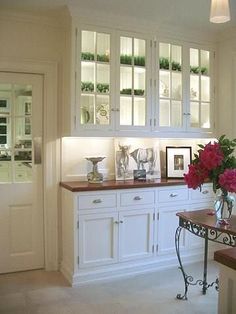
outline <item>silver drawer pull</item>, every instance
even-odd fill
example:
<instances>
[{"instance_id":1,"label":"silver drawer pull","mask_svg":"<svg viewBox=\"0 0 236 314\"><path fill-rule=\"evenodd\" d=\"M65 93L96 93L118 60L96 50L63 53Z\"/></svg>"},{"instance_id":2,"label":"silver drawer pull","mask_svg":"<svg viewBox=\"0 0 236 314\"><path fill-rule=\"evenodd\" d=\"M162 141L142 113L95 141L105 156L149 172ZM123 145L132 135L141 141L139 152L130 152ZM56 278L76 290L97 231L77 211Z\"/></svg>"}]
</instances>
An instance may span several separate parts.
<instances>
[{"instance_id":1,"label":"silver drawer pull","mask_svg":"<svg viewBox=\"0 0 236 314\"><path fill-rule=\"evenodd\" d=\"M100 199L96 199L94 200L93 201L94 204L102 203L102 200Z\"/></svg>"},{"instance_id":2,"label":"silver drawer pull","mask_svg":"<svg viewBox=\"0 0 236 314\"><path fill-rule=\"evenodd\" d=\"M179 195L175 193L171 193L170 196L171 197L177 197Z\"/></svg>"},{"instance_id":3,"label":"silver drawer pull","mask_svg":"<svg viewBox=\"0 0 236 314\"><path fill-rule=\"evenodd\" d=\"M202 190L202 194L208 194L210 192L208 190L204 190L203 192Z\"/></svg>"},{"instance_id":4,"label":"silver drawer pull","mask_svg":"<svg viewBox=\"0 0 236 314\"><path fill-rule=\"evenodd\" d=\"M118 221L114 221L115 224L119 224L119 222Z\"/></svg>"},{"instance_id":5,"label":"silver drawer pull","mask_svg":"<svg viewBox=\"0 0 236 314\"><path fill-rule=\"evenodd\" d=\"M142 200L142 197L138 196L136 196L135 195L134 200Z\"/></svg>"},{"instance_id":6,"label":"silver drawer pull","mask_svg":"<svg viewBox=\"0 0 236 314\"><path fill-rule=\"evenodd\" d=\"M123 223L122 219L121 221L120 219L119 223Z\"/></svg>"}]
</instances>

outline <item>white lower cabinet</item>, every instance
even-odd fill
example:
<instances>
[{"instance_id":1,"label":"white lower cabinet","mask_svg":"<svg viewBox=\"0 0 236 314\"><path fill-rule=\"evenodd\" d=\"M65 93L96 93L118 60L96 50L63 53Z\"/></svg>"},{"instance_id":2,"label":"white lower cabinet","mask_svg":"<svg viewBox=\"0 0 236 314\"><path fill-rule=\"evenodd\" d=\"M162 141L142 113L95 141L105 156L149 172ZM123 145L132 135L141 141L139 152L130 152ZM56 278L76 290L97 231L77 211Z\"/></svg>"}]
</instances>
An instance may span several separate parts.
<instances>
[{"instance_id":1,"label":"white lower cabinet","mask_svg":"<svg viewBox=\"0 0 236 314\"><path fill-rule=\"evenodd\" d=\"M213 196L210 192L212 185L205 185L203 194L194 190L192 194L185 186L173 186L150 188L138 188L114 190L83 192L71 192L66 189L62 188L62 257L61 270L72 285L108 278L117 277L178 265L175 249L175 233L178 226L178 218L175 213L179 212L206 208L213 205ZM192 262L191 255L197 260L201 260L202 240L183 229L180 240L180 248Z\"/></svg>"},{"instance_id":2,"label":"white lower cabinet","mask_svg":"<svg viewBox=\"0 0 236 314\"><path fill-rule=\"evenodd\" d=\"M157 236L158 234L158 252L159 254L170 253L175 253L175 233L177 228L179 224L179 218L175 215L179 212L187 211L188 207L186 205L178 206L173 206L173 205L169 207L161 207L159 210L159 222L158 227L159 225ZM182 230L180 237L180 249L181 249L185 248L186 244L186 231Z\"/></svg>"},{"instance_id":3,"label":"white lower cabinet","mask_svg":"<svg viewBox=\"0 0 236 314\"><path fill-rule=\"evenodd\" d=\"M119 260L122 261L132 260L142 258L149 257L153 255L153 241L154 237L153 230L154 232L153 223L153 219L154 209L137 209L128 211L120 212L119 217Z\"/></svg>"},{"instance_id":4,"label":"white lower cabinet","mask_svg":"<svg viewBox=\"0 0 236 314\"><path fill-rule=\"evenodd\" d=\"M88 215L81 215L79 218L79 230L78 234L79 238L78 244L79 260L79 265L82 267L97 266L107 264L116 263L118 260L118 213L111 212L113 213L92 214Z\"/></svg>"}]
</instances>

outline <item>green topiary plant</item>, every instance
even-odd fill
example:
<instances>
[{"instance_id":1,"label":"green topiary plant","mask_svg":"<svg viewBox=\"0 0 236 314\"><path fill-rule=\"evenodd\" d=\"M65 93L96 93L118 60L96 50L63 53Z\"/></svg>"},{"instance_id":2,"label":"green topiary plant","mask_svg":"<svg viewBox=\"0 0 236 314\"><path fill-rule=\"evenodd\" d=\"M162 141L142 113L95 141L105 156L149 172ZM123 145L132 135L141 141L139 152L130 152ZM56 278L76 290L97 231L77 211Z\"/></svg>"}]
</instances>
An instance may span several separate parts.
<instances>
[{"instance_id":1,"label":"green topiary plant","mask_svg":"<svg viewBox=\"0 0 236 314\"><path fill-rule=\"evenodd\" d=\"M94 54L89 52L82 52L81 55L81 60L89 60L94 61Z\"/></svg>"},{"instance_id":2,"label":"green topiary plant","mask_svg":"<svg viewBox=\"0 0 236 314\"><path fill-rule=\"evenodd\" d=\"M159 59L159 63L160 69L164 69L169 70L169 59L164 57L160 57Z\"/></svg>"}]
</instances>

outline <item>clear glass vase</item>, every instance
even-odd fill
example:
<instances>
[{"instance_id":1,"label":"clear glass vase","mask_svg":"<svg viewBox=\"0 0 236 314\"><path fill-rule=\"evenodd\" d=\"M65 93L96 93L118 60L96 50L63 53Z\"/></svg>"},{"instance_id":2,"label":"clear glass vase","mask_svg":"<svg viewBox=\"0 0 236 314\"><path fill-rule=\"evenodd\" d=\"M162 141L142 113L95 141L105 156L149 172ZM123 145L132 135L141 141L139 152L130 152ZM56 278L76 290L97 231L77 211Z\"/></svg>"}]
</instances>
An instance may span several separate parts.
<instances>
[{"instance_id":1,"label":"clear glass vase","mask_svg":"<svg viewBox=\"0 0 236 314\"><path fill-rule=\"evenodd\" d=\"M214 207L216 216L218 222L222 224L228 224L231 216L235 200L235 198L226 191L221 191L221 194L218 195L217 198L214 203Z\"/></svg>"}]
</instances>

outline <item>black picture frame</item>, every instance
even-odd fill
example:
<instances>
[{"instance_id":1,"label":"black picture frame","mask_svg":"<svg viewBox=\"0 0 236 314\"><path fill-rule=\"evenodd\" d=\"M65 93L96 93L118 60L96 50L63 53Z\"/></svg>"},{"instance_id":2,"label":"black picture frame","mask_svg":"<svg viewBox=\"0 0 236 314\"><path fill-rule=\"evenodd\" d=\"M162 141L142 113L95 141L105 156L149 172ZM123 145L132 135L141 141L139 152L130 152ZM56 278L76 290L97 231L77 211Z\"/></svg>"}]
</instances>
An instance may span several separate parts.
<instances>
[{"instance_id":1,"label":"black picture frame","mask_svg":"<svg viewBox=\"0 0 236 314\"><path fill-rule=\"evenodd\" d=\"M178 146L180 147L172 146L167 146L166 149L166 178L169 179L177 179L184 178L184 173L188 173L188 166L192 161L192 147L190 146Z\"/></svg>"}]
</instances>

